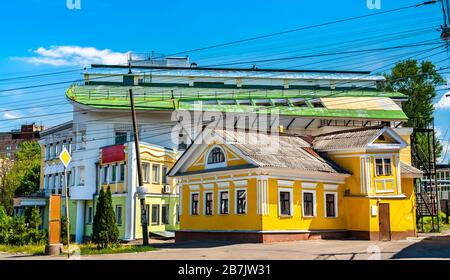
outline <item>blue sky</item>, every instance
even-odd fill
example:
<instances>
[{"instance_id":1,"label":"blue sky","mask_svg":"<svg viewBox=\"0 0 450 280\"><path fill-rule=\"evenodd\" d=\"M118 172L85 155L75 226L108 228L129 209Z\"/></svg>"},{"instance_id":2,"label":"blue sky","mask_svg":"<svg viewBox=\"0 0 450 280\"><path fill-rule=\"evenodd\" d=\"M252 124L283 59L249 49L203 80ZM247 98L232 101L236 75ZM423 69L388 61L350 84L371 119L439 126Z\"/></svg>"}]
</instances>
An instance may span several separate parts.
<instances>
[{"instance_id":1,"label":"blue sky","mask_svg":"<svg viewBox=\"0 0 450 280\"><path fill-rule=\"evenodd\" d=\"M71 118L69 105L64 98L64 92L69 84L1 92L1 90L50 83L80 79L81 67L93 62L116 62L128 51L141 52L155 51L159 53L168 54L250 37L362 15L371 14L400 7L421 3L421 0L381 0L381 9L368 9L366 0L318 1L291 0L201 1L156 1L80 0L81 9L67 9L66 0L41 1L37 0L4 1L0 10L0 34L2 38L0 48L0 131L18 127L20 123L36 121L51 126ZM439 34L436 30L442 22L440 5L430 5L379 16L307 30L231 46L190 53L190 59L204 66L218 63L296 55L313 54L319 52L334 52L410 44L428 41L439 42ZM320 58L258 65L259 68L276 67L314 69L370 70L377 72L387 71L397 59L410 57L417 58L427 58L437 63L438 67L449 67L448 54L437 46L426 46L413 49L402 49L397 51L373 52L356 56ZM443 88L435 102L440 102L435 114L440 136L446 140L450 137L450 130L445 134L450 124L450 101L442 97L446 92ZM7 78L74 69L76 71L34 78L3 80Z\"/></svg>"}]
</instances>

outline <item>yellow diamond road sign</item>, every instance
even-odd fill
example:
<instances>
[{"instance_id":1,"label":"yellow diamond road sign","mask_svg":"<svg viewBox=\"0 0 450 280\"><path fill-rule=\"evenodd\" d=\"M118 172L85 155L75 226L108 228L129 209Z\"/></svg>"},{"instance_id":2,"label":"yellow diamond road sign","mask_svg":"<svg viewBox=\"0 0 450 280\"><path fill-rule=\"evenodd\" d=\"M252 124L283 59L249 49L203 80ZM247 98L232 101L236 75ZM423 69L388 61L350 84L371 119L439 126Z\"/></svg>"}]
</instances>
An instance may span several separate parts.
<instances>
[{"instance_id":1,"label":"yellow diamond road sign","mask_svg":"<svg viewBox=\"0 0 450 280\"><path fill-rule=\"evenodd\" d=\"M63 151L60 153L59 158L66 168L69 164L71 160L71 156L65 147L64 149L63 147Z\"/></svg>"}]
</instances>

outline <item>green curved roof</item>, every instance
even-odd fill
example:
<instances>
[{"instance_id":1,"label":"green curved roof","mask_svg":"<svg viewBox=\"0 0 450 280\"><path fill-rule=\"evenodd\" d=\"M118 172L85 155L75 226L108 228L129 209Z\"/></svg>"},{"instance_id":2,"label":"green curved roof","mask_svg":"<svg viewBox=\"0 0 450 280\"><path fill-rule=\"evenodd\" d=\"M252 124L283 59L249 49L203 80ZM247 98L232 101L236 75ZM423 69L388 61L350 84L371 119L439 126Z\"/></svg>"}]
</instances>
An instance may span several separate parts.
<instances>
[{"instance_id":1,"label":"green curved roof","mask_svg":"<svg viewBox=\"0 0 450 280\"><path fill-rule=\"evenodd\" d=\"M200 110L243 113L254 112L270 112L288 116L334 118L352 118L398 120L407 120L406 116L402 110L354 109L332 109L324 107L314 107L311 101L322 98L345 97L383 97L393 99L406 99L405 95L395 92L383 92L371 90L339 90L277 89L232 89L188 87L152 87L132 86L135 100L135 107L140 110ZM100 109L129 109L128 87L112 85L89 85L77 86L73 85L67 90L66 95L71 100L84 105ZM294 105L300 100L304 102L302 107ZM203 103L201 108L195 104ZM283 101L285 105L280 105Z\"/></svg>"}]
</instances>

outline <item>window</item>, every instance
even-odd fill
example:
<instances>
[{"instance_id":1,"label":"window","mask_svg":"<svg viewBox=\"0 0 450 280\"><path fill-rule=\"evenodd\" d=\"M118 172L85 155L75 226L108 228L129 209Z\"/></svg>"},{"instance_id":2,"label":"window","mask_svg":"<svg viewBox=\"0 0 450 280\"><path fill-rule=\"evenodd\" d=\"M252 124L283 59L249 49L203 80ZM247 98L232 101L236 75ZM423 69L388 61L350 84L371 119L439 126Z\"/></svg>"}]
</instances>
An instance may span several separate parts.
<instances>
[{"instance_id":1,"label":"window","mask_svg":"<svg viewBox=\"0 0 450 280\"><path fill-rule=\"evenodd\" d=\"M208 161L206 162L209 164L213 164L218 163L225 162L225 157L223 152L220 148L216 147L214 148L213 148L208 157Z\"/></svg>"},{"instance_id":2,"label":"window","mask_svg":"<svg viewBox=\"0 0 450 280\"><path fill-rule=\"evenodd\" d=\"M112 183L116 182L117 178L117 165L112 165L111 168L111 182L114 182Z\"/></svg>"},{"instance_id":3,"label":"window","mask_svg":"<svg viewBox=\"0 0 450 280\"><path fill-rule=\"evenodd\" d=\"M150 205L148 204L147 203L145 207L146 211L146 215L148 216L146 216L147 224L149 224L150 218Z\"/></svg>"},{"instance_id":4,"label":"window","mask_svg":"<svg viewBox=\"0 0 450 280\"><path fill-rule=\"evenodd\" d=\"M391 160L390 158L376 158L375 160L376 176L388 176L392 175Z\"/></svg>"},{"instance_id":5,"label":"window","mask_svg":"<svg viewBox=\"0 0 450 280\"><path fill-rule=\"evenodd\" d=\"M103 172L103 178L102 182L103 184L107 184L108 182L108 166L105 166L102 168Z\"/></svg>"},{"instance_id":6,"label":"window","mask_svg":"<svg viewBox=\"0 0 450 280\"><path fill-rule=\"evenodd\" d=\"M213 215L213 194L212 192L209 192L205 193L205 215Z\"/></svg>"},{"instance_id":7,"label":"window","mask_svg":"<svg viewBox=\"0 0 450 280\"><path fill-rule=\"evenodd\" d=\"M219 194L220 199L219 206L220 204L220 209L219 213L222 214L229 214L229 192L227 191L220 191Z\"/></svg>"},{"instance_id":8,"label":"window","mask_svg":"<svg viewBox=\"0 0 450 280\"><path fill-rule=\"evenodd\" d=\"M141 166L143 181L145 182L149 182L149 165L151 164L147 163L142 163L142 166Z\"/></svg>"},{"instance_id":9,"label":"window","mask_svg":"<svg viewBox=\"0 0 450 280\"><path fill-rule=\"evenodd\" d=\"M75 168L72 168L71 170L71 174L70 181L69 181L71 186L74 186L75 184Z\"/></svg>"},{"instance_id":10,"label":"window","mask_svg":"<svg viewBox=\"0 0 450 280\"><path fill-rule=\"evenodd\" d=\"M328 217L337 217L337 193L325 193L325 216Z\"/></svg>"},{"instance_id":11,"label":"window","mask_svg":"<svg viewBox=\"0 0 450 280\"><path fill-rule=\"evenodd\" d=\"M179 224L180 218L180 211L179 207L180 207L178 203L176 206L176 223Z\"/></svg>"},{"instance_id":12,"label":"window","mask_svg":"<svg viewBox=\"0 0 450 280\"><path fill-rule=\"evenodd\" d=\"M56 144L52 144L51 146L50 144L51 152L51 158L55 158L56 156Z\"/></svg>"},{"instance_id":13,"label":"window","mask_svg":"<svg viewBox=\"0 0 450 280\"><path fill-rule=\"evenodd\" d=\"M120 164L120 170L119 181L122 182L125 180L125 164Z\"/></svg>"},{"instance_id":14,"label":"window","mask_svg":"<svg viewBox=\"0 0 450 280\"><path fill-rule=\"evenodd\" d=\"M49 183L48 188L50 189L54 189L54 176L50 175L48 176L49 178Z\"/></svg>"},{"instance_id":15,"label":"window","mask_svg":"<svg viewBox=\"0 0 450 280\"><path fill-rule=\"evenodd\" d=\"M88 224L92 224L93 222L93 207L88 207L87 218L86 217L87 223Z\"/></svg>"},{"instance_id":16,"label":"window","mask_svg":"<svg viewBox=\"0 0 450 280\"><path fill-rule=\"evenodd\" d=\"M116 218L116 222L118 226L122 226L122 206L120 205L116 205L116 212L115 210Z\"/></svg>"},{"instance_id":17,"label":"window","mask_svg":"<svg viewBox=\"0 0 450 280\"><path fill-rule=\"evenodd\" d=\"M127 133L125 132L116 132L115 135L115 143L116 145L123 144L127 142Z\"/></svg>"},{"instance_id":18,"label":"window","mask_svg":"<svg viewBox=\"0 0 450 280\"><path fill-rule=\"evenodd\" d=\"M49 187L49 177L50 176L46 175L44 177L44 189L48 189Z\"/></svg>"},{"instance_id":19,"label":"window","mask_svg":"<svg viewBox=\"0 0 450 280\"><path fill-rule=\"evenodd\" d=\"M54 184L54 188L57 189L60 187L60 181L59 176L60 178L59 174L57 174L55 175Z\"/></svg>"},{"instance_id":20,"label":"window","mask_svg":"<svg viewBox=\"0 0 450 280\"><path fill-rule=\"evenodd\" d=\"M391 175L392 175L391 164L391 159L389 158L385 158L384 161L384 175L388 176Z\"/></svg>"},{"instance_id":21,"label":"window","mask_svg":"<svg viewBox=\"0 0 450 280\"><path fill-rule=\"evenodd\" d=\"M237 190L236 193L236 213L239 214L245 214L246 212L246 190Z\"/></svg>"},{"instance_id":22,"label":"window","mask_svg":"<svg viewBox=\"0 0 450 280\"><path fill-rule=\"evenodd\" d=\"M198 215L199 213L199 194L197 193L195 193L191 195L191 215Z\"/></svg>"},{"instance_id":23,"label":"window","mask_svg":"<svg viewBox=\"0 0 450 280\"><path fill-rule=\"evenodd\" d=\"M169 224L169 205L162 205L161 213L162 215L162 223L165 224Z\"/></svg>"},{"instance_id":24,"label":"window","mask_svg":"<svg viewBox=\"0 0 450 280\"><path fill-rule=\"evenodd\" d=\"M84 186L85 180L85 170L84 166L80 166L79 168L78 166L78 185L83 186Z\"/></svg>"},{"instance_id":25,"label":"window","mask_svg":"<svg viewBox=\"0 0 450 280\"><path fill-rule=\"evenodd\" d=\"M159 224L159 212L160 206L158 205L152 205L151 221L153 225Z\"/></svg>"},{"instance_id":26,"label":"window","mask_svg":"<svg viewBox=\"0 0 450 280\"><path fill-rule=\"evenodd\" d=\"M60 148L60 144L58 141L55 145L54 143L55 149L55 157L58 157L61 151Z\"/></svg>"},{"instance_id":27,"label":"window","mask_svg":"<svg viewBox=\"0 0 450 280\"><path fill-rule=\"evenodd\" d=\"M303 192L303 216L307 217L311 217L315 216L315 208L314 210L315 201L314 203L315 198L315 194L312 192Z\"/></svg>"},{"instance_id":28,"label":"window","mask_svg":"<svg viewBox=\"0 0 450 280\"><path fill-rule=\"evenodd\" d=\"M45 147L45 159L48 160L50 159L50 147L51 146L47 145Z\"/></svg>"},{"instance_id":29,"label":"window","mask_svg":"<svg viewBox=\"0 0 450 280\"><path fill-rule=\"evenodd\" d=\"M168 183L167 172L167 168L168 167L164 166L162 168L162 184L166 184Z\"/></svg>"},{"instance_id":30,"label":"window","mask_svg":"<svg viewBox=\"0 0 450 280\"><path fill-rule=\"evenodd\" d=\"M152 183L159 184L160 184L160 166L157 164L152 164Z\"/></svg>"},{"instance_id":31,"label":"window","mask_svg":"<svg viewBox=\"0 0 450 280\"><path fill-rule=\"evenodd\" d=\"M290 192L286 191L282 191L279 193L280 205L280 215L291 215L291 202Z\"/></svg>"}]
</instances>

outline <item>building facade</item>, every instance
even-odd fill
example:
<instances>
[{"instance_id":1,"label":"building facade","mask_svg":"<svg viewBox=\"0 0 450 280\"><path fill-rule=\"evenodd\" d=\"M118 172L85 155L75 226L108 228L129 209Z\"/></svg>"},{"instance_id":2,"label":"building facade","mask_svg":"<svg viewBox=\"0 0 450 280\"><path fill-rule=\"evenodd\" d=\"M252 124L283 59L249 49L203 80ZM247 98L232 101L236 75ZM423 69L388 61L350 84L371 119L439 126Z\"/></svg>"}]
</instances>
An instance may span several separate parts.
<instances>
[{"instance_id":1,"label":"building facade","mask_svg":"<svg viewBox=\"0 0 450 280\"><path fill-rule=\"evenodd\" d=\"M0 158L4 158L12 160L15 160L15 153L18 151L20 143L27 141L35 141L39 140L39 133L44 130L44 127L34 123L32 124L27 124L21 125L21 128L16 130L12 130L9 132L0 132Z\"/></svg>"},{"instance_id":2,"label":"building facade","mask_svg":"<svg viewBox=\"0 0 450 280\"><path fill-rule=\"evenodd\" d=\"M180 190L181 218L180 230L176 232L176 241L214 239L259 242L287 241L314 238L341 238L350 236L374 240L402 239L415 235L414 187L413 180L420 177L421 172L400 160L400 151L409 145L390 127L369 127L351 130L333 132L310 137L303 137L292 134L267 135L260 132L211 130L205 132L204 141L190 147L171 170L170 175L178 179L178 186ZM260 149L261 143L271 143L271 149Z\"/></svg>"}]
</instances>

